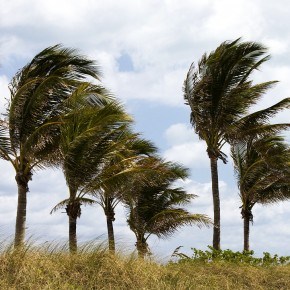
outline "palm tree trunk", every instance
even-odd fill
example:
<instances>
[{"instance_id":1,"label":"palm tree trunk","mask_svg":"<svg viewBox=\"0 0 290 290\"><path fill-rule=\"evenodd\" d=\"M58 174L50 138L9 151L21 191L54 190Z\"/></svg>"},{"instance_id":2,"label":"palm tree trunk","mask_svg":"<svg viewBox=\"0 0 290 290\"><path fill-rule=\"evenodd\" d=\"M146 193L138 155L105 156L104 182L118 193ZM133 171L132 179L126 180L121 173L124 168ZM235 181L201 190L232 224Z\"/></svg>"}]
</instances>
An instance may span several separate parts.
<instances>
[{"instance_id":1,"label":"palm tree trunk","mask_svg":"<svg viewBox=\"0 0 290 290\"><path fill-rule=\"evenodd\" d=\"M214 211L214 217L213 238L213 248L217 250L220 250L220 205L219 190L218 175L217 162L217 158L215 157L210 157L211 170L212 186L213 205Z\"/></svg>"},{"instance_id":2,"label":"palm tree trunk","mask_svg":"<svg viewBox=\"0 0 290 290\"><path fill-rule=\"evenodd\" d=\"M32 173L29 170L27 174L24 174L24 170L20 170L16 172L16 174L15 179L17 183L18 189L18 202L17 209L16 222L15 231L14 246L15 248L23 245L24 244L25 234L26 218L27 196L27 192L29 191L28 184L29 180L31 180Z\"/></svg>"},{"instance_id":3,"label":"palm tree trunk","mask_svg":"<svg viewBox=\"0 0 290 290\"><path fill-rule=\"evenodd\" d=\"M15 232L14 247L18 247L23 245L25 237L26 213L27 201L27 197L28 185L27 187L28 181L25 185L25 182L19 180L16 174L16 179L18 187L18 201L17 210L16 223Z\"/></svg>"},{"instance_id":4,"label":"palm tree trunk","mask_svg":"<svg viewBox=\"0 0 290 290\"><path fill-rule=\"evenodd\" d=\"M244 251L248 251L250 250L249 246L249 242L250 226L250 218L248 214L245 214L243 218L244 222Z\"/></svg>"},{"instance_id":5,"label":"palm tree trunk","mask_svg":"<svg viewBox=\"0 0 290 290\"><path fill-rule=\"evenodd\" d=\"M109 195L105 193L104 211L106 216L107 223L108 241L109 247L109 251L114 254L115 252L115 242L114 233L113 222L115 219L115 213L113 205L114 198L110 197Z\"/></svg>"},{"instance_id":6,"label":"palm tree trunk","mask_svg":"<svg viewBox=\"0 0 290 290\"><path fill-rule=\"evenodd\" d=\"M109 213L107 216L106 214L107 223L108 239L109 247L109 251L114 254L115 252L115 242L114 235L113 220L111 215Z\"/></svg>"},{"instance_id":7,"label":"palm tree trunk","mask_svg":"<svg viewBox=\"0 0 290 290\"><path fill-rule=\"evenodd\" d=\"M77 222L77 218L70 216L69 217L69 249L71 253L75 253L77 250L77 239L76 230Z\"/></svg>"},{"instance_id":8,"label":"palm tree trunk","mask_svg":"<svg viewBox=\"0 0 290 290\"><path fill-rule=\"evenodd\" d=\"M144 237L137 237L136 248L137 248L138 256L139 258L144 259L146 254L148 253L148 246L146 241Z\"/></svg>"},{"instance_id":9,"label":"palm tree trunk","mask_svg":"<svg viewBox=\"0 0 290 290\"><path fill-rule=\"evenodd\" d=\"M77 220L81 215L81 205L79 201L80 200L76 200L77 189L71 186L69 186L70 198L69 202L66 207L66 212L69 218L69 249L71 253L75 253L77 250L77 235L76 231L77 225Z\"/></svg>"}]
</instances>

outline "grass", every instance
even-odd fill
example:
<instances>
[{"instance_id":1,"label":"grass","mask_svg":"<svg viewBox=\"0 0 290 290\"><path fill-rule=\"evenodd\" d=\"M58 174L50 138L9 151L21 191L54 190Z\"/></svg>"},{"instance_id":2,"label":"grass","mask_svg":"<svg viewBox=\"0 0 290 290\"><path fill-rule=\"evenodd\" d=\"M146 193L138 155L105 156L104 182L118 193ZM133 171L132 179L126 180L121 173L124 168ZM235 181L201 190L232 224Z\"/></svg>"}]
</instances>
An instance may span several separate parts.
<instances>
[{"instance_id":1,"label":"grass","mask_svg":"<svg viewBox=\"0 0 290 290\"><path fill-rule=\"evenodd\" d=\"M162 265L153 261L142 261L131 255L118 254L114 256L109 254L103 247L90 245L82 248L78 254L69 255L64 247L49 245L40 247L28 246L18 251L13 251L12 247L2 247L0 258L0 289L107 289L205 289L290 289L290 265L263 266L251 265L244 263L237 263L222 261L206 263L198 260L186 259L176 263L169 263Z\"/></svg>"}]
</instances>

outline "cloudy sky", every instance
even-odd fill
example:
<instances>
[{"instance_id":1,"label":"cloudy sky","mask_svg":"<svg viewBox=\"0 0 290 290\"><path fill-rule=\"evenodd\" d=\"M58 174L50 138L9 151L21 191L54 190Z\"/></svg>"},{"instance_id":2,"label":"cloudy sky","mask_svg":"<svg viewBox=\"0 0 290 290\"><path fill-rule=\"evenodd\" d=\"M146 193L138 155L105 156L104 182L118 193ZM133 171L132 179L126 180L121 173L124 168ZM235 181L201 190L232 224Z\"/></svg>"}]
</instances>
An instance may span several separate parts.
<instances>
[{"instance_id":1,"label":"cloudy sky","mask_svg":"<svg viewBox=\"0 0 290 290\"><path fill-rule=\"evenodd\" d=\"M290 37L289 20L290 2L285 0L273 1L251 0L186 0L182 1L172 0L163 1L151 0L144 1L114 0L49 0L0 0L0 104L1 112L5 111L6 100L9 96L8 84L14 74L37 53L48 46L61 43L65 46L77 48L84 54L98 61L102 68L104 84L125 104L128 111L134 115L136 121L135 128L147 138L153 140L160 149L160 153L169 160L178 161L191 169L191 178L183 183L187 190L200 196L191 203L190 210L196 213L205 213L212 217L212 206L209 164L205 144L199 140L189 125L189 108L184 105L182 90L183 81L191 63L198 61L202 54L216 48L221 42L241 37L245 40L260 42L268 46L272 58L254 77L257 82L272 80L281 81L263 99L255 108L262 108L289 96L290 59L289 54ZM28 234L40 241L67 240L67 216L61 212L50 215L50 211L55 204L67 196L67 190L61 171L45 170L34 174L28 198L28 211L27 222ZM285 255L290 253L290 203L284 203L265 207L257 206L254 210L254 224L251 230L250 244L258 255L265 251ZM239 208L240 204L231 162L226 165L220 164L220 183L222 228L221 247L240 251L243 245L242 224ZM14 234L14 228L17 196L13 170L10 165L0 161L0 234L4 237ZM212 241L212 229L200 229L192 227L182 228L172 239L162 241L152 238L150 242L153 252L162 258L168 257L177 246L184 246L183 252L190 252L191 247L205 249ZM106 240L105 218L99 207L83 208L83 214L79 221L78 232L80 240L85 241L95 239ZM115 225L116 237L120 246L130 249L134 248L134 237L127 227L124 208L118 207ZM284 112L277 116L273 122L289 122L289 112ZM229 151L229 147L225 147L225 152Z\"/></svg>"}]
</instances>

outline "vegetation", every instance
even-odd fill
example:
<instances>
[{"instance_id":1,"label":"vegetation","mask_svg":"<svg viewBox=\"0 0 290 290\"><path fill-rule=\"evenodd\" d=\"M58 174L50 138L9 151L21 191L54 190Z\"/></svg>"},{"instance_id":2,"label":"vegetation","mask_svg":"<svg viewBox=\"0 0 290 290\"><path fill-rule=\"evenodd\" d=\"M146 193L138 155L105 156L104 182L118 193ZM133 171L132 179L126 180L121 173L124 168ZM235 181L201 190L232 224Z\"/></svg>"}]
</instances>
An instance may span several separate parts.
<instances>
[{"instance_id":1,"label":"vegetation","mask_svg":"<svg viewBox=\"0 0 290 290\"><path fill-rule=\"evenodd\" d=\"M188 177L188 170L180 164L163 160L159 155L156 146L131 129L132 118L116 98L101 84L99 69L95 62L77 54L75 50L64 48L58 45L43 50L15 75L10 84L11 96L6 118L0 121L0 157L12 163L18 188L18 202L14 244L9 247L0 244L0 289L229 289L235 288L242 289L290 289L290 257L279 257L265 252L263 258L256 258L249 249L249 233L250 223L253 219L252 208L256 203L267 204L290 198L290 146L279 134L289 128L289 124L270 124L270 118L280 111L290 107L290 97L265 109L250 114L252 107L276 81L254 84L249 77L269 58L263 45L253 42L243 42L239 39L231 42L226 41L208 55L204 54L197 66L191 65L184 84L184 97L191 110L191 123L199 137L206 142L211 168L213 203L214 207L213 246L206 251L195 250L192 257L180 253L178 247L172 256L176 260L163 265L149 260L148 238L152 235L162 238L168 238L184 225L208 226L212 224L210 218L203 214L190 213L186 208L196 196L179 186L178 182ZM51 212L65 207L69 222L69 248L52 245L37 247L25 245L25 228L28 185L35 170L52 166L61 168L68 187L68 197L57 204ZM221 251L220 246L220 201L218 177L218 160L227 161L227 157L222 151L225 143L229 142L240 192L242 218L244 222L244 252ZM109 252L102 246L87 245L77 247L77 220L81 215L81 205L98 204L103 208L107 223ZM134 255L124 256L116 252L113 222L115 218L115 206L120 203L126 208L128 225L135 235L138 258Z\"/></svg>"},{"instance_id":2,"label":"vegetation","mask_svg":"<svg viewBox=\"0 0 290 290\"><path fill-rule=\"evenodd\" d=\"M44 50L34 57L31 62L21 69L12 80L10 86L11 97L7 113L8 122L0 122L1 130L1 136L0 145L1 157L10 162L14 167L16 174L15 178L18 186L18 202L15 233L15 246L20 246L24 242L25 232L26 213L28 185L30 180L32 179L33 171L43 167L55 165L55 160L58 160L57 151L60 137L58 126L60 122L59 116L66 111L65 101L71 93L81 82L85 77L89 76L98 79L100 75L99 70L95 63L77 54L75 50L69 49L65 49L60 46L53 46Z\"/></svg>"},{"instance_id":3,"label":"vegetation","mask_svg":"<svg viewBox=\"0 0 290 290\"><path fill-rule=\"evenodd\" d=\"M160 238L172 235L180 226L185 225L197 224L198 226L209 225L210 221L207 216L200 214L191 214L186 210L180 206L188 204L194 196L189 194L182 188L173 186L174 182L179 178L185 179L188 175L186 169L176 164L163 162L157 159L155 163L161 170L155 172L155 173L146 184L140 183L139 178L131 180L130 190L126 195L124 202L128 209L128 223L130 228L134 233L136 237L136 245L139 256L142 257L150 252L147 242L148 238L153 234Z\"/></svg>"},{"instance_id":4,"label":"vegetation","mask_svg":"<svg viewBox=\"0 0 290 290\"><path fill-rule=\"evenodd\" d=\"M253 113L249 114L249 110L276 81L271 81L258 84L253 84L250 78L251 74L270 58L266 53L266 49L263 45L253 42L242 42L238 39L231 42L225 41L215 50L208 55L204 54L196 67L193 62L190 68L184 83L184 97L191 110L191 116L190 121L199 137L207 143L207 152L210 160L212 181L212 191L214 212L213 245L214 249L220 249L220 200L218 178L218 158L226 163L226 156L222 151L223 145L227 142L231 144L237 142L248 135L252 135L262 134L266 132L273 131L287 127L284 124L274 125L267 124L268 119L280 110L288 107L290 103L290 98L286 99L266 109Z\"/></svg>"},{"instance_id":5,"label":"vegetation","mask_svg":"<svg viewBox=\"0 0 290 290\"><path fill-rule=\"evenodd\" d=\"M77 250L76 226L77 220L81 214L81 204L91 204L95 201L86 197L86 190L93 180L98 178L107 159L118 150L118 142L116 142L125 129L127 124L131 119L116 102L110 101L103 90L97 86L93 86L90 84L82 84L73 93L71 97L67 99L69 113L62 117L62 125L60 125L60 162L69 190L69 198L62 201L54 207L53 211L65 207L69 220L69 239L70 249L72 252Z\"/></svg>"},{"instance_id":6,"label":"vegetation","mask_svg":"<svg viewBox=\"0 0 290 290\"><path fill-rule=\"evenodd\" d=\"M259 266L269 266L288 265L290 262L290 256L281 256L275 255L271 256L271 254L265 251L262 258L255 257L253 251L234 252L228 249L226 250L217 250L212 247L208 246L208 250L204 251L196 249L197 248L192 248L193 252L192 258L184 254L179 252L180 247L175 250L172 256L179 258L178 262L183 263L184 261L199 262L209 263L216 262L222 262L239 263L252 265Z\"/></svg>"},{"instance_id":7,"label":"vegetation","mask_svg":"<svg viewBox=\"0 0 290 290\"><path fill-rule=\"evenodd\" d=\"M249 244L250 222L253 222L253 217L252 210L255 204L269 204L285 200L290 198L289 183L290 173L289 163L290 165L290 154L289 147L285 142L282 137L272 134L259 137L251 137L243 143L241 142L232 147L232 157L234 161L234 166L240 191L241 207L241 212L244 223L244 250L249 251Z\"/></svg>"},{"instance_id":8,"label":"vegetation","mask_svg":"<svg viewBox=\"0 0 290 290\"><path fill-rule=\"evenodd\" d=\"M62 249L53 245L37 248L31 247L16 251L9 249L2 249L0 256L0 273L1 277L0 284L0 289L157 289L231 289L290 289L290 266L270 264L262 266L248 263L238 263L233 261L223 260L208 263L197 259L190 259L164 264L138 259L131 255L123 255L119 253L112 255L100 246L85 246L79 248L79 253L72 255Z\"/></svg>"},{"instance_id":9,"label":"vegetation","mask_svg":"<svg viewBox=\"0 0 290 290\"><path fill-rule=\"evenodd\" d=\"M141 138L140 134L134 134L128 130L121 135L118 150L118 154L112 154L102 169L99 178L92 181L90 185L87 189L90 195L94 197L96 201L103 209L106 216L109 246L109 250L113 253L115 252L115 241L113 223L115 220L115 209L117 205L125 200L126 191L130 189L132 185L131 180L134 178L138 178L138 183L143 183L147 181L148 173L155 174L157 170L149 164L144 162L147 158L155 155L157 150L153 144L147 140Z\"/></svg>"},{"instance_id":10,"label":"vegetation","mask_svg":"<svg viewBox=\"0 0 290 290\"><path fill-rule=\"evenodd\" d=\"M18 188L18 205L16 221L14 247L23 247L25 236L25 227L28 185L34 170L51 166L61 167L65 177L70 196L53 207L52 212L64 207L69 218L69 248L72 253L77 252L77 240L76 229L77 219L81 214L81 205L97 203L102 205L106 214L110 250L115 251L113 231L114 207L119 201L125 201L124 193L130 191L133 200L132 190L127 187L133 183L125 181L135 178L138 173L138 182L144 186L149 177L148 173L162 175L156 168L148 166L148 162L141 162L142 158L156 152L156 148L149 142L137 138L138 134L130 132L129 126L132 119L118 102L100 83L99 79L100 75L99 70L95 62L77 54L75 50L67 49L57 45L44 50L34 57L30 63L20 70L12 80L10 87L11 97L7 112L7 120L0 120L0 157L11 162L15 169ZM176 229L185 222L178 222L171 218L172 227ZM104 198L104 203L99 202L98 197ZM203 219L210 219L200 215L199 220ZM190 194L185 201L189 202ZM190 214L180 208L187 214L189 219ZM183 176L176 176L175 180ZM92 81L88 82L88 76Z\"/></svg>"}]
</instances>

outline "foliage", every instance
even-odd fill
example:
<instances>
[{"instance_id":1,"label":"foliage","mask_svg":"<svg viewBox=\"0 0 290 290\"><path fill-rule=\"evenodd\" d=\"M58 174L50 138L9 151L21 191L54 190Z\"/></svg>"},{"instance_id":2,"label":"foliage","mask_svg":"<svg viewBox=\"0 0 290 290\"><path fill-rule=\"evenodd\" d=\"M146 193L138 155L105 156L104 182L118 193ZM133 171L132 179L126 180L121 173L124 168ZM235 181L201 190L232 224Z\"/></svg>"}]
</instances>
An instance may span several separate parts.
<instances>
[{"instance_id":1,"label":"foliage","mask_svg":"<svg viewBox=\"0 0 290 290\"><path fill-rule=\"evenodd\" d=\"M217 250L210 246L208 246L208 250L203 251L192 247L193 253L194 254L190 257L184 254L179 252L180 247L177 248L172 255L172 257L177 257L181 263L185 261L202 262L208 263L215 262L228 262L240 264L240 263L244 264L248 264L256 266L270 266L285 265L290 264L290 256L279 256L276 254L272 255L268 252L264 252L262 258L254 257L254 251L250 251L236 252L229 249L223 250Z\"/></svg>"},{"instance_id":2,"label":"foliage","mask_svg":"<svg viewBox=\"0 0 290 290\"><path fill-rule=\"evenodd\" d=\"M290 197L290 172L289 168L290 156L290 150L289 146L281 136L270 134L262 136L256 136L249 138L244 142L232 146L231 153L234 163L234 167L237 179L243 209L251 211L255 203L268 204L283 200Z\"/></svg>"},{"instance_id":3,"label":"foliage","mask_svg":"<svg viewBox=\"0 0 290 290\"><path fill-rule=\"evenodd\" d=\"M210 220L206 215L198 214L192 214L184 208L196 196L188 193L181 187L176 187L176 182L181 179L185 179L188 176L187 169L177 163L165 162L159 159L153 158L147 158L153 160L153 164L156 170L149 173L150 178L146 184L140 183L140 179L135 176L132 178L130 187L124 196L124 203L128 210L128 216L127 221L131 230L134 232L137 240L136 244L139 254L145 254L149 252L147 241L151 235L155 235L159 238L165 238L174 234L181 226L188 225L206 226L210 224Z\"/></svg>"},{"instance_id":4,"label":"foliage","mask_svg":"<svg viewBox=\"0 0 290 290\"><path fill-rule=\"evenodd\" d=\"M253 136L244 141L232 146L231 153L234 163L234 169L236 174L239 190L239 194L241 202L241 213L244 220L244 250L249 250L250 222L253 222L253 215L252 210L256 203L263 204L270 204L288 199L290 198L290 171L289 167L290 161L290 147L281 136L273 134L266 134L262 136Z\"/></svg>"},{"instance_id":5,"label":"foliage","mask_svg":"<svg viewBox=\"0 0 290 290\"><path fill-rule=\"evenodd\" d=\"M280 124L272 125L268 124L269 119L274 116L277 112L290 107L290 98L287 98L268 108L253 113L249 113L252 106L256 104L261 98L277 81L271 81L254 84L250 77L253 72L259 69L262 64L269 59L269 55L266 55L267 49L262 44L254 42L242 42L240 38L233 41L226 41L220 44L215 50L208 54L205 53L197 64L192 63L185 80L183 89L184 93L184 98L191 111L190 121L198 137L207 143L207 151L211 164L213 206L214 212L213 245L215 249L220 249L220 204L218 178L217 160L220 159L225 163L227 162L227 155L221 150L226 142L232 144L238 142L247 136L268 133L287 128L290 124Z\"/></svg>"},{"instance_id":6,"label":"foliage","mask_svg":"<svg viewBox=\"0 0 290 290\"><path fill-rule=\"evenodd\" d=\"M28 185L33 175L33 171L37 169L58 164L60 157L58 153L60 134L59 126L61 123L61 117L68 112L67 99L76 88L88 77L98 82L101 73L95 62L79 55L75 49L64 48L60 45L56 45L45 49L38 54L26 65L16 73L9 86L10 92L10 98L7 110L7 121L0 121L0 157L11 162L16 172L15 178L18 186L18 198L15 233L15 246L21 246L25 238L25 229Z\"/></svg>"},{"instance_id":7,"label":"foliage","mask_svg":"<svg viewBox=\"0 0 290 290\"><path fill-rule=\"evenodd\" d=\"M66 248L61 245L50 244L37 247L30 245L14 252L11 247L6 248L1 246L0 261L0 289L150 289L154 290L165 289L175 289L179 290L190 289L290 289L290 265L280 266L255 266L245 263L217 262L205 263L201 261L194 262L185 259L182 263L159 263L152 261L138 259L132 255L127 255L120 253L114 256L109 254L102 245L90 244L84 245L76 255L69 255Z\"/></svg>"}]
</instances>

